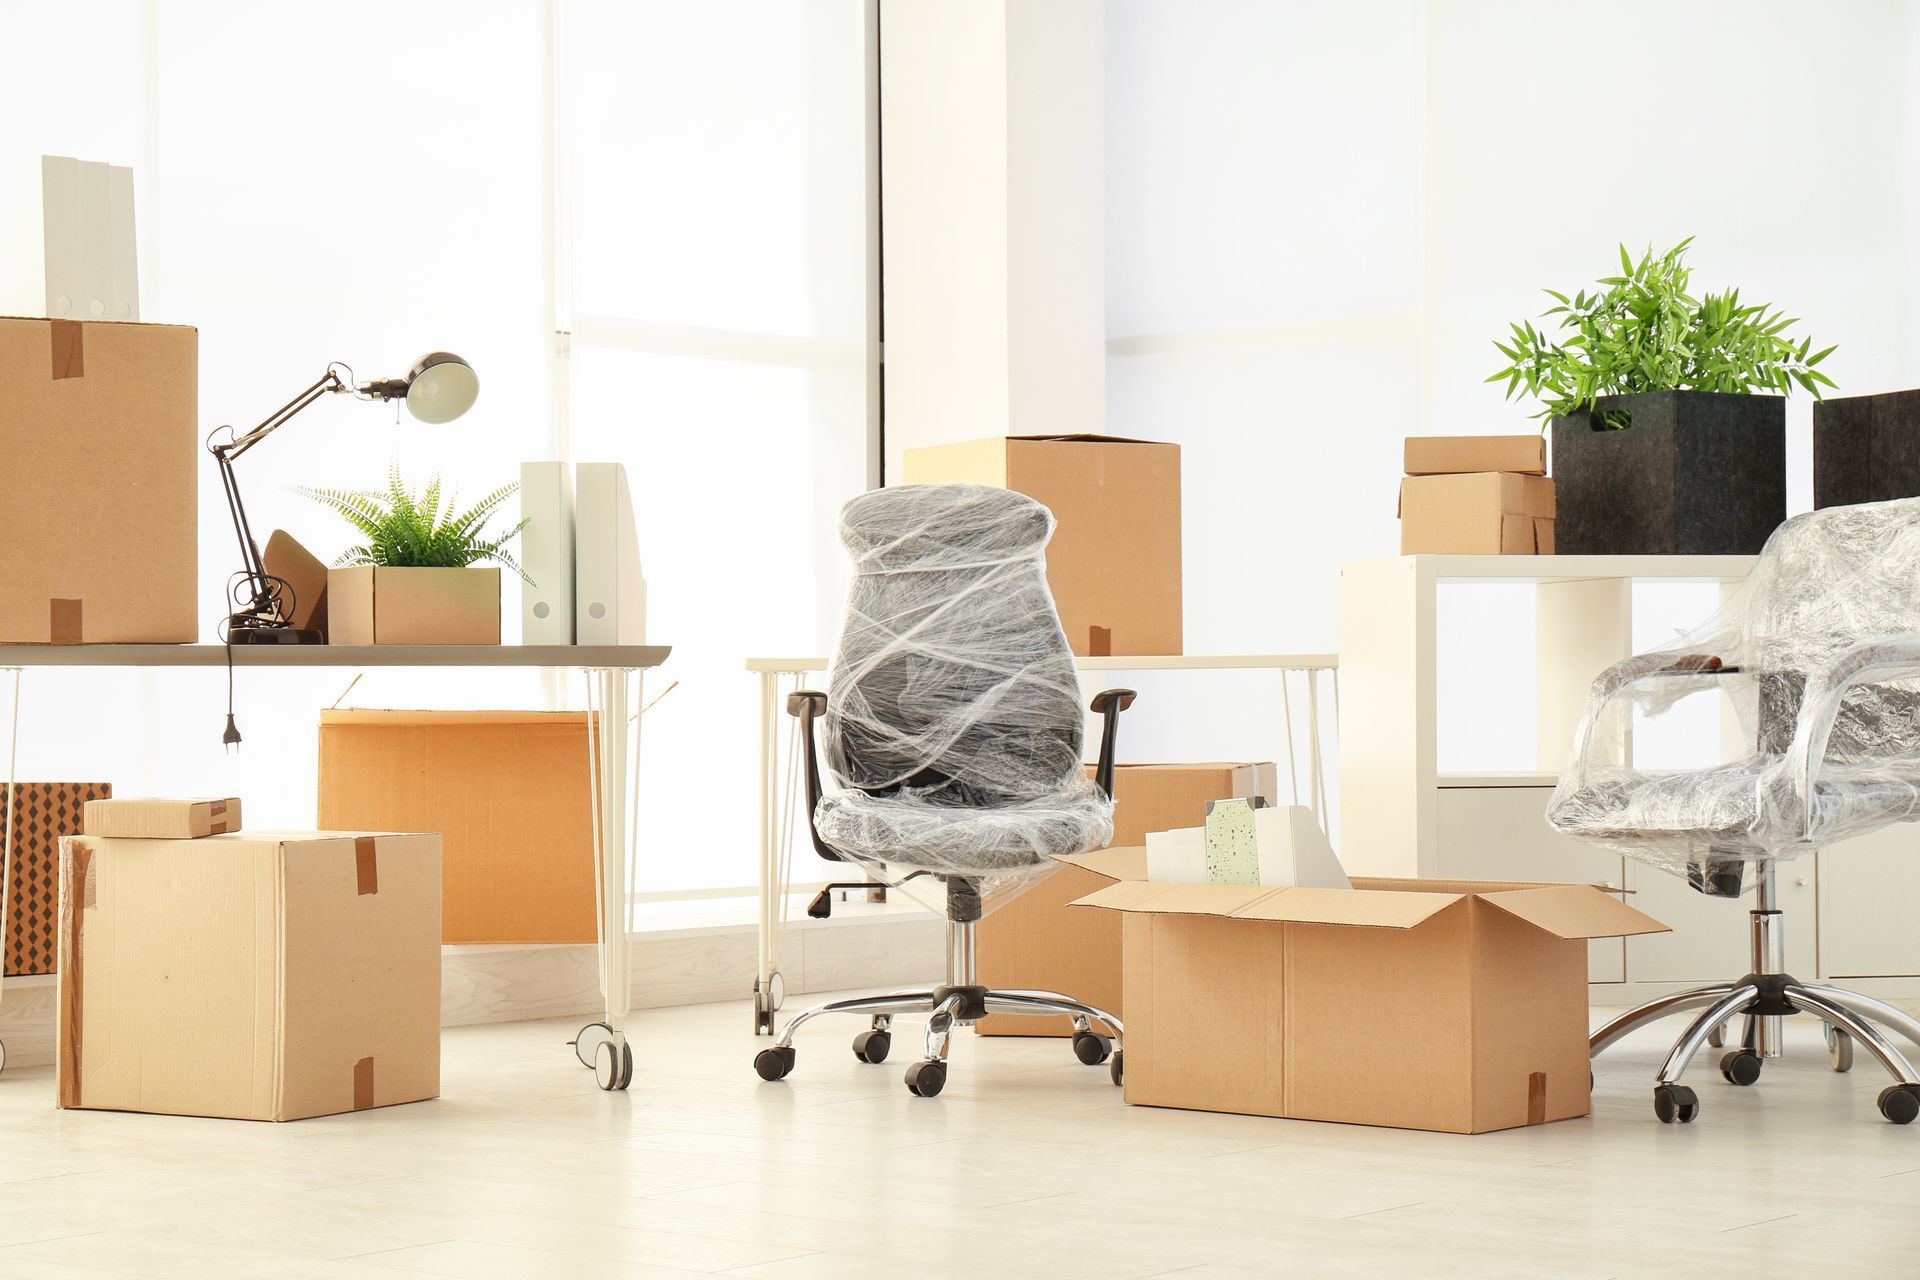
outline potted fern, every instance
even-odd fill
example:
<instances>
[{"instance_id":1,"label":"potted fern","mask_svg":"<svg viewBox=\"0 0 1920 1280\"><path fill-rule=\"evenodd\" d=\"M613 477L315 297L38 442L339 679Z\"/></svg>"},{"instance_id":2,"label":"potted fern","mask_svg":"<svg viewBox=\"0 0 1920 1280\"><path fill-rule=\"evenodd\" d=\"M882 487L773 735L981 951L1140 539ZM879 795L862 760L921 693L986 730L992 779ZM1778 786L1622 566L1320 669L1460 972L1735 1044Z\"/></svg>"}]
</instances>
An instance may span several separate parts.
<instances>
[{"instance_id":1,"label":"potted fern","mask_svg":"<svg viewBox=\"0 0 1920 1280\"><path fill-rule=\"evenodd\" d=\"M327 597L330 644L498 644L500 640L500 568L475 566L490 560L526 578L505 547L525 525L524 520L499 533L488 532L488 521L518 486L505 484L464 510L456 510L450 496L444 502L440 480L436 476L417 496L408 488L396 463L385 492L303 488L297 491L338 513L366 539L342 554L329 571Z\"/></svg>"},{"instance_id":2,"label":"potted fern","mask_svg":"<svg viewBox=\"0 0 1920 1280\"><path fill-rule=\"evenodd\" d=\"M1832 381L1818 367L1835 348L1813 351L1811 339L1788 335L1796 321L1764 304L1743 303L1738 292L1690 294L1689 238L1657 257L1650 249L1636 262L1621 245L1619 275L1600 278L1597 293L1545 291L1557 302L1543 316L1558 316L1559 337L1550 337L1527 321L1510 325L1511 341L1494 343L1509 363L1486 380L1505 383L1509 399L1524 392L1540 400L1539 417L1550 419L1557 512L1556 544L1562 554L1755 554L1786 514L1784 397L1799 387L1818 400Z\"/></svg>"}]
</instances>

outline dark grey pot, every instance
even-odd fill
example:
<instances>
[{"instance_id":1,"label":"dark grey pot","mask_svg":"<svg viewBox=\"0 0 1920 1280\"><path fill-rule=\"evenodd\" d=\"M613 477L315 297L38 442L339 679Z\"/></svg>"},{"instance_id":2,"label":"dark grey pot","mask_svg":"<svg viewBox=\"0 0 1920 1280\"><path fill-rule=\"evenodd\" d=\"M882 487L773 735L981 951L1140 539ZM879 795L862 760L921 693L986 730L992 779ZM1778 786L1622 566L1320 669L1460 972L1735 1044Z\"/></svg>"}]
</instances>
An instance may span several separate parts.
<instances>
[{"instance_id":1,"label":"dark grey pot","mask_svg":"<svg viewBox=\"0 0 1920 1280\"><path fill-rule=\"evenodd\" d=\"M1555 546L1558 554L1755 554L1786 515L1784 400L1776 396L1674 391L1599 398L1596 413L1628 412L1632 425L1625 430L1595 430L1591 413L1553 419L1551 468L1556 488Z\"/></svg>"},{"instance_id":2,"label":"dark grey pot","mask_svg":"<svg viewBox=\"0 0 1920 1280\"><path fill-rule=\"evenodd\" d=\"M1813 411L1813 475L1815 507L1827 507L1920 496L1920 389L1816 402Z\"/></svg>"}]
</instances>

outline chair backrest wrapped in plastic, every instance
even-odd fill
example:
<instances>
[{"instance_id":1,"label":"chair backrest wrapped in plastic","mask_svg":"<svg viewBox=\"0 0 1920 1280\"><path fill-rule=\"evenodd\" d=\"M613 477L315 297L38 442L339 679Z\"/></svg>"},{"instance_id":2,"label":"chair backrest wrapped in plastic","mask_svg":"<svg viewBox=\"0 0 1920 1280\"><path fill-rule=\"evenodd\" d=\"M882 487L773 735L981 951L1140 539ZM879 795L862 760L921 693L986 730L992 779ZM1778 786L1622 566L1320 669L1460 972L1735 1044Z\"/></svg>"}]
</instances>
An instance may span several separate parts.
<instances>
[{"instance_id":1,"label":"chair backrest wrapped in plastic","mask_svg":"<svg viewBox=\"0 0 1920 1280\"><path fill-rule=\"evenodd\" d=\"M1055 522L1046 507L1018 492L978 485L914 485L876 490L849 501L841 516L841 537L855 563L846 621L831 672L824 726L825 762L840 785L875 793L907 787L928 804L988 808L1042 798L1074 786L1082 772L1083 723L1076 669L1046 585L1043 553Z\"/></svg>"},{"instance_id":2,"label":"chair backrest wrapped in plastic","mask_svg":"<svg viewBox=\"0 0 1920 1280\"><path fill-rule=\"evenodd\" d=\"M1608 672L1595 682L1569 763L1549 807L1549 820L1561 831L1601 841L1639 859L1671 867L1794 856L1826 842L1920 816L1920 498L1818 510L1787 520L1771 536L1747 578L1710 622ZM1739 720L1718 764L1692 769L1648 770L1631 767L1634 718L1658 719L1694 693L1723 694Z\"/></svg>"}]
</instances>

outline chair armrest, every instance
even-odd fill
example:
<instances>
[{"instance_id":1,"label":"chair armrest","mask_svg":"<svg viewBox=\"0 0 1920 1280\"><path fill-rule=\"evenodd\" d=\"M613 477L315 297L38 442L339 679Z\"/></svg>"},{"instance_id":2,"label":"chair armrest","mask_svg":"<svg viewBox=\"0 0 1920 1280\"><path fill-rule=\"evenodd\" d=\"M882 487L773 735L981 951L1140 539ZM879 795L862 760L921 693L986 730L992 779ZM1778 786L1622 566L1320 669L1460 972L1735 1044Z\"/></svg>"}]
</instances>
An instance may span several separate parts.
<instances>
[{"instance_id":1,"label":"chair armrest","mask_svg":"<svg viewBox=\"0 0 1920 1280\"><path fill-rule=\"evenodd\" d=\"M1815 784L1842 701L1849 689L1874 677L1896 676L1920 680L1920 632L1862 640L1843 651L1829 669L1809 675L1786 762L1788 776L1798 796L1806 834L1812 836Z\"/></svg>"},{"instance_id":2,"label":"chair armrest","mask_svg":"<svg viewBox=\"0 0 1920 1280\"><path fill-rule=\"evenodd\" d=\"M1633 655L1606 669L1591 683L1588 707L1576 729L1573 746L1575 760L1585 759L1590 749L1593 730L1602 713L1613 698L1632 685L1648 679L1668 678L1708 679L1742 673L1744 669L1736 665L1725 664L1717 656L1701 654L1673 655L1669 653Z\"/></svg>"},{"instance_id":3,"label":"chair armrest","mask_svg":"<svg viewBox=\"0 0 1920 1280\"><path fill-rule=\"evenodd\" d=\"M826 843L821 836L817 827L816 814L823 792L814 727L814 722L826 709L827 695L818 691L798 691L789 695L786 706L788 714L799 719L804 763L808 829L814 850L821 858L832 861L846 861L845 857Z\"/></svg>"},{"instance_id":4,"label":"chair armrest","mask_svg":"<svg viewBox=\"0 0 1920 1280\"><path fill-rule=\"evenodd\" d=\"M1095 773L1095 784L1106 798L1112 799L1118 715L1132 705L1138 693L1130 689L1110 689L1095 695L1089 709L1103 717L1100 752Z\"/></svg>"}]
</instances>

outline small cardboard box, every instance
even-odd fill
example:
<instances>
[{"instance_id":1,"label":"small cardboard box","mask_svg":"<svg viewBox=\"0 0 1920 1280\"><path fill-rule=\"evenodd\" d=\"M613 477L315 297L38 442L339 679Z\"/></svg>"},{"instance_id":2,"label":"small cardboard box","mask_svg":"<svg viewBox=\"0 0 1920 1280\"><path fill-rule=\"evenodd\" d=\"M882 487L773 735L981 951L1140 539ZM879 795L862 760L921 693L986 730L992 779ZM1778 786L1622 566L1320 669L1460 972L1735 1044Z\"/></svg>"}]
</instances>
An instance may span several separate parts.
<instances>
[{"instance_id":1,"label":"small cardboard box","mask_svg":"<svg viewBox=\"0 0 1920 1280\"><path fill-rule=\"evenodd\" d=\"M62 839L60 961L57 1004L57 1102L61 1107L282 1121L428 1099L439 1093L439 837L419 834L242 832L192 841L75 837Z\"/></svg>"},{"instance_id":2,"label":"small cardboard box","mask_svg":"<svg viewBox=\"0 0 1920 1280\"><path fill-rule=\"evenodd\" d=\"M1080 899L1076 907L1121 915L1124 921L1125 1099L1134 1104L1476 1134L1585 1115L1590 1111L1586 939L1663 932L1667 927L1596 888L1584 885L1355 878L1353 890L1117 882Z\"/></svg>"},{"instance_id":3,"label":"small cardboard box","mask_svg":"<svg viewBox=\"0 0 1920 1280\"><path fill-rule=\"evenodd\" d=\"M1402 554L1552 554L1554 547L1555 490L1552 478L1505 473L1474 473L1409 477L1402 480L1399 509Z\"/></svg>"},{"instance_id":4,"label":"small cardboard box","mask_svg":"<svg viewBox=\"0 0 1920 1280\"><path fill-rule=\"evenodd\" d=\"M1180 454L1178 445L1095 435L997 437L907 450L902 463L905 484L967 482L1012 489L1031 496L1053 511L1058 526L1045 552L1049 583L1071 650L1079 656L1179 654L1182 650L1182 574Z\"/></svg>"},{"instance_id":5,"label":"small cardboard box","mask_svg":"<svg viewBox=\"0 0 1920 1280\"><path fill-rule=\"evenodd\" d=\"M443 842L443 941L450 943L590 943L596 940L596 902L588 766L591 750L587 715L581 712L354 710L322 711L319 732L318 823L345 829L419 829L439 831Z\"/></svg>"},{"instance_id":6,"label":"small cardboard box","mask_svg":"<svg viewBox=\"0 0 1920 1280\"><path fill-rule=\"evenodd\" d=\"M328 642L337 645L401 644L498 644L500 640L500 570L496 567L437 568L361 567L329 569L326 591Z\"/></svg>"},{"instance_id":7,"label":"small cardboard box","mask_svg":"<svg viewBox=\"0 0 1920 1280\"><path fill-rule=\"evenodd\" d=\"M83 817L83 833L89 836L174 839L192 839L239 830L242 824L241 801L236 797L198 799L104 798L87 801Z\"/></svg>"},{"instance_id":8,"label":"small cardboard box","mask_svg":"<svg viewBox=\"0 0 1920 1280\"><path fill-rule=\"evenodd\" d=\"M15 783L11 799L5 785L0 783L0 849L11 831L12 849L4 923L4 970L7 976L52 974L57 967L56 944L59 916L59 838L81 832L85 804L112 794L112 785L102 782Z\"/></svg>"},{"instance_id":9,"label":"small cardboard box","mask_svg":"<svg viewBox=\"0 0 1920 1280\"><path fill-rule=\"evenodd\" d=\"M1452 436L1415 436L1406 438L1404 446L1404 470L1408 476L1495 472L1545 476L1547 468L1544 434L1526 435Z\"/></svg>"},{"instance_id":10,"label":"small cardboard box","mask_svg":"<svg viewBox=\"0 0 1920 1280\"><path fill-rule=\"evenodd\" d=\"M1142 845L1149 829L1202 822L1208 801L1239 795L1274 798L1277 788L1275 767L1272 763L1127 764L1115 768L1114 847L1058 859L1065 866L983 918L976 927L977 973L982 984L1001 987L1054 990L1122 1017L1120 921L1111 914L1068 910L1068 903L1116 880L1145 878L1146 862ZM975 1028L983 1035L1069 1036L1073 1030L1067 1017L996 1016L985 1018Z\"/></svg>"},{"instance_id":11,"label":"small cardboard box","mask_svg":"<svg viewBox=\"0 0 1920 1280\"><path fill-rule=\"evenodd\" d=\"M198 638L198 473L203 461L197 399L197 332L186 326L0 317L0 544L6 567L0 574L0 643L189 643Z\"/></svg>"}]
</instances>

